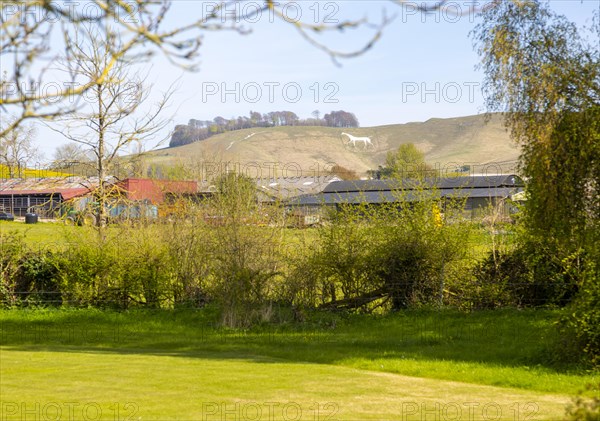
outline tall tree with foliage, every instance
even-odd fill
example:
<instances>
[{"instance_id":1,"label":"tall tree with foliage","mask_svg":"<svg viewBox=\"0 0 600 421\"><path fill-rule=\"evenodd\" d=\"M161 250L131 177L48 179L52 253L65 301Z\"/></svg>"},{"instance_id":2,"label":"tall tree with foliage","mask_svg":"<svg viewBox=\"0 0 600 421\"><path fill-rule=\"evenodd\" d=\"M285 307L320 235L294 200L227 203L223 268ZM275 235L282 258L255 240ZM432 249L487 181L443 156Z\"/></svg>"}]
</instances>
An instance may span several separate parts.
<instances>
[{"instance_id":1,"label":"tall tree with foliage","mask_svg":"<svg viewBox=\"0 0 600 421\"><path fill-rule=\"evenodd\" d=\"M564 337L573 339L570 343L592 364L600 365L600 251L597 245L600 240L600 46L598 42L600 31L598 12L593 19L595 23L590 34L581 34L575 25L537 1L521 2L497 2L495 6L484 11L483 20L473 32L476 47L482 59L481 66L485 73L484 90L489 111L504 111L507 126L522 149L521 161L522 171L528 180L528 197L525 220L528 236L523 241L535 244L529 257L532 275L544 273L544 282L563 285L576 294L567 317L563 321ZM577 352L569 352L570 359ZM562 350L571 348L561 345Z\"/></svg>"},{"instance_id":2,"label":"tall tree with foliage","mask_svg":"<svg viewBox=\"0 0 600 421\"><path fill-rule=\"evenodd\" d=\"M597 41L600 34L598 27L587 37L579 32L575 24L554 13L546 6L537 1L521 2L500 2L484 11L483 20L472 33L478 52L482 59L481 66L485 73L484 88L488 110L504 112L507 124L514 138L522 148L521 164L523 173L529 180L528 222L530 228L571 240L582 239L598 227L600 208L600 138L598 121L600 114L600 48Z\"/></svg>"},{"instance_id":3,"label":"tall tree with foliage","mask_svg":"<svg viewBox=\"0 0 600 421\"><path fill-rule=\"evenodd\" d=\"M394 178L398 179L409 178L421 178L432 174L432 169L425 161L425 154L412 143L407 143L399 146L396 151L387 151L385 166L379 166L378 170L368 171L373 178L380 179L387 179Z\"/></svg>"},{"instance_id":4,"label":"tall tree with foliage","mask_svg":"<svg viewBox=\"0 0 600 421\"><path fill-rule=\"evenodd\" d=\"M392 177L401 178L413 178L423 176L429 168L426 163L424 153L420 150L412 143L401 144L395 152L388 152L386 159L386 167L390 169Z\"/></svg>"}]
</instances>

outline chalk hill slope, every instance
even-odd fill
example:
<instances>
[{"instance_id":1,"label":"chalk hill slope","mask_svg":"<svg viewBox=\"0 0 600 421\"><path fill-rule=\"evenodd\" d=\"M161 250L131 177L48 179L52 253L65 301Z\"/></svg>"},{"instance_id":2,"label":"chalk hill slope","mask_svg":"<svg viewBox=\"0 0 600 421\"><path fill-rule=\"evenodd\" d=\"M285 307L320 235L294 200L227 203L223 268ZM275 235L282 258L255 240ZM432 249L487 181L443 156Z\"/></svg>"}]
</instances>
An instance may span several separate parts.
<instances>
[{"instance_id":1,"label":"chalk hill slope","mask_svg":"<svg viewBox=\"0 0 600 421\"><path fill-rule=\"evenodd\" d=\"M226 162L243 165L253 163L263 166L277 164L279 168L301 168L304 174L309 175L310 171L337 164L362 174L383 164L388 151L395 150L402 144L411 142L424 152L428 163L441 168L448 168L454 166L471 165L472 170L494 172L495 163L501 163L501 171L507 171L518 158L519 151L502 124L501 115L494 115L487 123L483 115L470 116L444 119L435 118L422 122L347 129L324 127L286 127L258 128L227 132L199 142L179 147L156 150L149 154L148 162L166 165L197 165L203 162ZM372 141L372 146L365 147L363 143L349 144L343 132L360 137L369 137Z\"/></svg>"}]
</instances>

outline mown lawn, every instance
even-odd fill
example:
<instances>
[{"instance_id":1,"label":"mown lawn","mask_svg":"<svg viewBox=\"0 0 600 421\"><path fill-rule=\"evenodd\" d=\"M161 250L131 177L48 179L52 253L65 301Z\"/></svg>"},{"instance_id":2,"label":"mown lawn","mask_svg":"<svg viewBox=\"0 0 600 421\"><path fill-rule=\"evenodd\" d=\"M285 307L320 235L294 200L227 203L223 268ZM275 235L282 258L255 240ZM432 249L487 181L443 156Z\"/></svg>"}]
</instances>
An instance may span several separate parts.
<instances>
[{"instance_id":1,"label":"mown lawn","mask_svg":"<svg viewBox=\"0 0 600 421\"><path fill-rule=\"evenodd\" d=\"M266 325L249 330L229 330L216 327L214 311L204 310L114 312L88 309L82 310L1 310L0 387L4 419L22 419L22 410L89 411L88 415L101 414L100 419L269 419L389 419L560 420L571 397L587 384L599 382L597 374L583 372L574 367L557 366L551 355L556 311L494 311L466 314L454 311L414 311L385 316L312 315L304 324Z\"/></svg>"},{"instance_id":2,"label":"mown lawn","mask_svg":"<svg viewBox=\"0 0 600 421\"><path fill-rule=\"evenodd\" d=\"M22 235L27 244L34 250L55 250L62 249L67 241L67 235L80 227L74 227L66 226L59 222L40 222L36 224L26 224L22 221L16 221L12 222L4 221L0 221L0 241L8 241L8 237L15 234Z\"/></svg>"}]
</instances>

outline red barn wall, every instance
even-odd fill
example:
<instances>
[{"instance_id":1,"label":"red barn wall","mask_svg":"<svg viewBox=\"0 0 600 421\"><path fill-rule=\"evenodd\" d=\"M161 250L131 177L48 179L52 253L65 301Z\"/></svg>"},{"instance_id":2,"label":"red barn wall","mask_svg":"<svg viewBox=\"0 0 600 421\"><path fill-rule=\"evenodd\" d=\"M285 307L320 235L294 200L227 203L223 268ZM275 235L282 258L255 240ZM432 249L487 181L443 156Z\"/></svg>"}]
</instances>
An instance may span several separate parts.
<instances>
[{"instance_id":1,"label":"red barn wall","mask_svg":"<svg viewBox=\"0 0 600 421\"><path fill-rule=\"evenodd\" d=\"M191 193L197 193L198 189L196 181L178 181L164 180L142 179L126 179L119 183L119 186L126 191L126 195L129 200L149 200L154 204L159 204L164 202L166 193L176 194Z\"/></svg>"}]
</instances>

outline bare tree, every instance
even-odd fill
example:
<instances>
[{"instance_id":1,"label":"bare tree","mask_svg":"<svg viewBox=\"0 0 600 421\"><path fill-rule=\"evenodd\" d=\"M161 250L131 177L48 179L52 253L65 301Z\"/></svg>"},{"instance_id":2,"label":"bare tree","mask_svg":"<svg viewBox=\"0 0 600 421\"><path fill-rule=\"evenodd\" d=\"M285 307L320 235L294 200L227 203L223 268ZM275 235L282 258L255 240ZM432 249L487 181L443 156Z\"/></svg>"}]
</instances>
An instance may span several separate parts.
<instances>
[{"instance_id":1,"label":"bare tree","mask_svg":"<svg viewBox=\"0 0 600 421\"><path fill-rule=\"evenodd\" d=\"M0 64L4 72L0 77L0 112L12 117L10 124L0 127L0 134L7 134L28 119L53 119L77 111L81 105L81 96L104 80L117 62L144 60L158 52L175 64L187 69L197 69L197 59L204 35L212 31L230 30L243 34L250 33L252 24L261 13L288 23L313 45L322 50L333 59L354 57L368 51L381 36L384 29L391 21L384 9L379 20L345 18L340 15L331 21L326 13L308 14L303 18L291 18L288 13L290 4L298 6L296 2L265 0L252 3L252 7L239 7L241 2L233 0L211 3L199 13L188 14L188 21L169 19L174 2L167 0L91 0L83 3L30 0L1 0L0 5ZM70 60L78 48L72 48L73 38L83 45L92 41L85 27L90 25L97 29L101 39L122 39L121 43L112 49L113 60L107 61L104 68L97 72L96 79L81 84L71 75L59 79L50 65L59 58ZM475 0L464 1L458 9L456 3L443 0L432 2L416 2L405 0L389 0L393 4L424 13L446 8L446 13L473 13L481 3ZM362 45L354 45L346 51L334 50L319 40L322 33L365 28L369 31ZM485 6L494 7L503 2L491 0Z\"/></svg>"},{"instance_id":2,"label":"bare tree","mask_svg":"<svg viewBox=\"0 0 600 421\"><path fill-rule=\"evenodd\" d=\"M13 130L4 134L0 135L0 163L6 167L8 178L18 177L22 177L24 168L31 164L34 160L40 156L39 152L33 141L35 134L35 129L31 126L20 126ZM12 123L8 122L9 126Z\"/></svg>"},{"instance_id":3,"label":"bare tree","mask_svg":"<svg viewBox=\"0 0 600 421\"><path fill-rule=\"evenodd\" d=\"M0 76L0 108L15 118L10 124L1 129L6 133L28 119L51 119L76 111L82 94L91 89L105 78L117 61L147 59L158 51L173 63L187 69L196 69L198 53L204 34L213 31L232 30L244 35L251 31L246 23L255 21L258 15L265 14L292 24L311 43L327 52L332 58L357 56L371 47L388 21L385 17L379 24L373 25L366 20L337 20L333 23L311 20L302 22L290 19L286 12L287 4L269 0L253 3L253 7L240 8L238 1L216 2L198 13L188 14L191 18L186 22L168 20L173 3L168 0L151 1L145 0L91 0L83 3L30 0L3 0L0 4L0 61L5 63L5 73ZM94 80L81 84L70 78L57 79L50 65L60 57L70 59L73 52L70 41L78 36L83 43L91 42L85 27L90 25L97 29L101 39L122 39L119 48L112 51L115 60L107 61ZM334 51L319 43L314 36L321 33L368 26L374 33L363 46L347 52ZM52 89L45 89L49 83L53 84Z\"/></svg>"},{"instance_id":4,"label":"bare tree","mask_svg":"<svg viewBox=\"0 0 600 421\"><path fill-rule=\"evenodd\" d=\"M56 168L67 168L75 165L86 164L91 161L91 157L81 144L75 143L67 143L59 146L54 150L52 165Z\"/></svg>"},{"instance_id":5,"label":"bare tree","mask_svg":"<svg viewBox=\"0 0 600 421\"><path fill-rule=\"evenodd\" d=\"M92 156L91 164L93 173L98 177L97 204L95 211L96 223L102 237L102 229L107 223L106 207L110 193L107 183L107 178L115 168L120 153L127 152L153 137L166 126L167 121L158 118L168 102L173 90L166 92L160 101L150 110L142 110L141 106L146 102L150 88L142 83L143 75L131 71L130 62L120 60L117 52L121 50L119 39L102 40L99 31L89 26L87 39L92 40L87 46L74 43L70 61L66 64L70 72L87 84L93 82L93 85L86 94L87 106L63 119L64 127L54 128L70 140L78 144ZM100 76L106 69L110 69L105 76Z\"/></svg>"},{"instance_id":6,"label":"bare tree","mask_svg":"<svg viewBox=\"0 0 600 421\"><path fill-rule=\"evenodd\" d=\"M192 70L197 69L197 59L204 35L212 31L230 30L243 34L251 32L252 23L264 14L287 23L312 45L328 54L334 60L358 56L373 47L391 20L384 9L379 20L338 18L330 20L325 13L297 19L291 18L288 13L290 4L297 6L297 2L265 0L252 3L252 7L239 7L241 2L234 0L211 3L199 13L188 14L190 20L171 19L173 2L169 0L90 0L82 3L32 0L1 0L0 5L0 65L4 72L0 77L0 112L12 117L11 123L0 128L0 134L7 134L29 119L50 120L76 112L82 104L82 95L104 81L118 62L147 60L157 52L179 67ZM106 61L96 74L96 79L80 83L71 75L59 78L51 65L59 59L73 60L78 48L72 48L73 39L78 39L80 45L92 43L86 25L96 28L100 39L110 40L119 38L122 42L112 48L112 60ZM320 37L323 33L341 32L349 29L366 29L365 42L343 51L331 49ZM472 13L480 2L473 0L462 3L459 11L447 0L428 3L403 0L389 0L393 4L425 13L447 7L449 13ZM485 4L493 6L501 2L495 0Z\"/></svg>"},{"instance_id":7,"label":"bare tree","mask_svg":"<svg viewBox=\"0 0 600 421\"><path fill-rule=\"evenodd\" d=\"M118 61L147 59L158 50L173 62L183 67L192 68L201 40L200 31L225 29L214 16L204 16L180 26L169 27L163 22L172 5L169 1L127 0L92 0L84 3L58 2L31 0L3 0L0 4L0 60L7 64L0 78L0 110L14 117L10 124L2 128L2 133L10 131L27 119L53 119L76 111L80 105L81 95L103 81ZM58 79L50 64L60 59L71 60L78 49L72 49L73 38L84 44L92 42L89 36L88 26L96 28L101 39L119 38L123 41L112 52L114 60L105 61L104 66L96 75L96 79L81 83L69 77Z\"/></svg>"}]
</instances>

